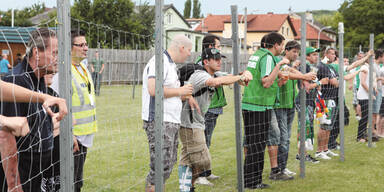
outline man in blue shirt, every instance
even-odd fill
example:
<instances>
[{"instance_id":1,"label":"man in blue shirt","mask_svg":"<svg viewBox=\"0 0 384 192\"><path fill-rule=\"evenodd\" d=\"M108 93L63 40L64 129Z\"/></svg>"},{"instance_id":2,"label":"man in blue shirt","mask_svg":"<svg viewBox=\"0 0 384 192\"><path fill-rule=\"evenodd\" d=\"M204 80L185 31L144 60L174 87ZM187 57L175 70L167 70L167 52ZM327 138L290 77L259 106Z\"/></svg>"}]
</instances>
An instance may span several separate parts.
<instances>
[{"instance_id":1,"label":"man in blue shirt","mask_svg":"<svg viewBox=\"0 0 384 192\"><path fill-rule=\"evenodd\" d=\"M5 74L9 72L9 68L11 68L11 66L8 60L7 59L7 54L2 54L2 58L0 62L0 76L4 76Z\"/></svg>"}]
</instances>

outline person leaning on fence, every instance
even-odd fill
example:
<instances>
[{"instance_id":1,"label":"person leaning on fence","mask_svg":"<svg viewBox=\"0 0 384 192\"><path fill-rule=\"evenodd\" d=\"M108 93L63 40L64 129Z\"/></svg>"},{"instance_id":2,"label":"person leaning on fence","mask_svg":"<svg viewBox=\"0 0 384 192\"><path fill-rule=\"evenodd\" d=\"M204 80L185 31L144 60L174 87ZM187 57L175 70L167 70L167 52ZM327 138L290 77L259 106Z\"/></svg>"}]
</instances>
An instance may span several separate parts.
<instances>
[{"instance_id":1,"label":"person leaning on fence","mask_svg":"<svg viewBox=\"0 0 384 192\"><path fill-rule=\"evenodd\" d=\"M369 64L365 63L361 68L361 73L359 74L360 80L360 84L359 88L357 92L357 98L361 107L362 116L359 122L357 136L357 141L362 142L367 142L367 134L368 114L368 110L369 88ZM376 96L380 97L378 87L378 80L381 80L381 77L377 78L376 73L381 71L375 69L378 64L383 63L384 55L383 50L377 50L375 53L375 61L373 73L373 80L372 84L373 88L373 107L372 111L375 113L380 112L380 106L377 106L376 99L380 99ZM372 137L372 141L378 141L378 137ZM375 122L375 117L371 119Z\"/></svg>"},{"instance_id":2,"label":"person leaning on fence","mask_svg":"<svg viewBox=\"0 0 384 192\"><path fill-rule=\"evenodd\" d=\"M379 112L379 120L376 129L377 127L377 133L378 137L383 138L384 138L384 103L383 97L382 99L382 101ZM381 86L381 91L384 92L384 53L383 56L380 58L382 59L381 62L379 72L378 72L382 87ZM384 50L380 49L381 52L384 52ZM382 98L383 96L384 94L384 93L382 93Z\"/></svg>"},{"instance_id":3,"label":"person leaning on fence","mask_svg":"<svg viewBox=\"0 0 384 192\"><path fill-rule=\"evenodd\" d=\"M94 84L95 93L98 97L100 94L100 85L102 77L102 74L104 70L104 63L103 59L101 59L99 54L97 50L95 53L95 57L92 59L90 68L91 66L92 77Z\"/></svg>"},{"instance_id":4,"label":"person leaning on fence","mask_svg":"<svg viewBox=\"0 0 384 192\"><path fill-rule=\"evenodd\" d=\"M215 92L212 97L211 103L207 112L205 115L205 131L204 129L206 143L208 148L210 148L212 135L218 118L220 114L223 114L223 107L227 105L223 87L219 86L220 87L216 87ZM203 42L202 51L208 48L215 48L220 50L220 41L219 37L211 35L204 36ZM200 174L200 177L196 180L195 184L212 185L212 183L208 181L218 179L221 177L212 174L212 170L208 170ZM195 63L203 66L202 59L200 55ZM219 75L223 73L217 72L215 73Z\"/></svg>"},{"instance_id":5,"label":"person leaning on fence","mask_svg":"<svg viewBox=\"0 0 384 192\"><path fill-rule=\"evenodd\" d=\"M324 57L318 66L318 71L317 75L318 79L328 78L329 80L327 84L321 84L321 92L325 102L328 112L325 112L328 121L324 123L320 122L320 128L317 135L318 143L317 150L314 157L321 159L328 160L333 156L340 156L332 151L328 148L328 143L332 129L339 129L339 104L338 99L339 75L333 67L330 65L335 62L336 56L336 52L334 48L327 48L325 51Z\"/></svg>"},{"instance_id":6,"label":"person leaning on fence","mask_svg":"<svg viewBox=\"0 0 384 192\"><path fill-rule=\"evenodd\" d=\"M179 173L180 191L185 192L189 192L194 191L194 183L201 173L207 170L210 170L211 157L210 156L209 150L206 144L204 131L205 127L205 115L210 105L212 97L214 93L215 87L232 84L239 81L242 84L247 84L252 78L251 72L245 71L240 75L231 75L218 77L214 77L214 72L221 70L221 55L219 50L215 48L207 48L202 53L203 68L194 70L188 79L188 83L192 84L194 90L192 95L196 100L201 111L191 110L190 104L187 102L183 102L183 109L181 115L180 138L182 145L182 149L179 166Z\"/></svg>"},{"instance_id":7,"label":"person leaning on fence","mask_svg":"<svg viewBox=\"0 0 384 192\"><path fill-rule=\"evenodd\" d=\"M269 128L268 141L267 143L271 166L271 173L269 178L272 180L288 180L293 179L294 172L291 171L286 168L288 158L291 130L295 112L294 106L294 102L296 95L296 84L298 79L309 81L316 80L316 73L310 72L303 74L293 67L292 63L296 61L300 51L300 44L295 41L290 41L285 45L284 58L289 60L290 64L282 66L279 73L278 94L279 103L275 105L272 114L271 130Z\"/></svg>"},{"instance_id":8,"label":"person leaning on fence","mask_svg":"<svg viewBox=\"0 0 384 192\"><path fill-rule=\"evenodd\" d=\"M163 87L164 85L164 128L163 135L164 141L162 151L164 167L164 176L163 174L164 183L168 179L177 160L178 141L178 137L180 125L180 118L182 107L182 101L187 95L191 95L193 89L191 85L187 85L180 87L176 63L183 63L191 55L192 43L186 36L179 35L173 38L168 49L164 51L163 56L164 78ZM148 62L144 69L143 74L142 101L142 110L143 128L146 132L149 146L150 160L150 169L146 178L145 192L155 192L155 132L155 84L156 70L155 55Z\"/></svg>"},{"instance_id":9,"label":"person leaning on fence","mask_svg":"<svg viewBox=\"0 0 384 192\"><path fill-rule=\"evenodd\" d=\"M242 102L242 109L244 124L245 139L244 144L246 150L244 166L244 182L245 188L258 189L268 188L270 185L262 183L262 176L264 165L264 153L268 138L268 130L270 129L272 109L276 102L278 85L278 76L279 70L282 65L290 63L288 59L283 59L278 63L276 56L282 53L285 39L280 33L272 32L263 37L265 40L265 47L258 50L249 58L247 70L251 72L254 78L244 90Z\"/></svg>"},{"instance_id":10,"label":"person leaning on fence","mask_svg":"<svg viewBox=\"0 0 384 192\"><path fill-rule=\"evenodd\" d=\"M1 182L1 191L5 190L24 191L42 191L47 188L51 179L46 172L51 165L51 155L53 147L53 123L51 118L44 109L42 104L27 102L25 103L4 103L3 109L3 115L10 116L15 116L17 115L27 117L30 129L30 133L24 137L18 137L8 136L5 142L2 143L1 154L3 160L9 157L8 161L3 161L2 165L6 173L1 169L0 180L5 181L4 175L7 179L7 183ZM49 74L57 72L57 66L58 42L54 31L45 28L41 28L31 32L28 44L28 51L21 65L23 70L20 74L5 77L3 81L11 82L31 90L46 93L46 86L43 78L45 74Z\"/></svg>"}]
</instances>

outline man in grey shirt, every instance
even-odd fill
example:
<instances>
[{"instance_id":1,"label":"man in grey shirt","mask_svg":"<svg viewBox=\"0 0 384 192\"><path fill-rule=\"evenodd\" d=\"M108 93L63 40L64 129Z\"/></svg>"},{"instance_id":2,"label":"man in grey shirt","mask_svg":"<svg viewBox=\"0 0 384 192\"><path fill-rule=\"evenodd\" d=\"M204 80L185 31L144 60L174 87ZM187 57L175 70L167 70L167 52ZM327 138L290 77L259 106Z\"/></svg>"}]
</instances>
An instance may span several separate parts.
<instances>
[{"instance_id":1,"label":"man in grey shirt","mask_svg":"<svg viewBox=\"0 0 384 192\"><path fill-rule=\"evenodd\" d=\"M243 72L242 75L231 75L214 78L214 72L219 71L221 67L221 55L219 50L214 48L209 48L204 50L202 54L203 70L196 70L187 81L193 85L193 95L199 106L200 112L196 110L192 110L188 102L183 102L183 106L181 116L180 137L182 144L182 149L179 168L180 191L184 192L189 192L194 191L194 183L202 172L210 169L210 163L211 159L209 151L206 144L204 131L205 127L205 114L208 110L212 96L216 87L223 85L228 85L237 82L244 84L253 79L251 73L247 71ZM191 175L193 177L187 177Z\"/></svg>"}]
</instances>

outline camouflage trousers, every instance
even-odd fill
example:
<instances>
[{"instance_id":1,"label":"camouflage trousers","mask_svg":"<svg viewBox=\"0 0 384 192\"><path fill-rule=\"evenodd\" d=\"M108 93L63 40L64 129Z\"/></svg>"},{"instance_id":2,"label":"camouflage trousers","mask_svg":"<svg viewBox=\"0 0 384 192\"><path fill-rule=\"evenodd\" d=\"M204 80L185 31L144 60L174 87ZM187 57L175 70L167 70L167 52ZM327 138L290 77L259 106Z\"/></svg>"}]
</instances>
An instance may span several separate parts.
<instances>
[{"instance_id":1,"label":"camouflage trousers","mask_svg":"<svg viewBox=\"0 0 384 192\"><path fill-rule=\"evenodd\" d=\"M174 166L177 161L178 139L178 133L180 124L168 122L164 122L163 141L163 148L162 148L164 175L164 182L169 178L171 173ZM155 122L153 121L149 122L145 121L143 123L143 127L146 132L148 140L149 145L150 161L150 169L146 179L147 184L154 185L155 181Z\"/></svg>"}]
</instances>

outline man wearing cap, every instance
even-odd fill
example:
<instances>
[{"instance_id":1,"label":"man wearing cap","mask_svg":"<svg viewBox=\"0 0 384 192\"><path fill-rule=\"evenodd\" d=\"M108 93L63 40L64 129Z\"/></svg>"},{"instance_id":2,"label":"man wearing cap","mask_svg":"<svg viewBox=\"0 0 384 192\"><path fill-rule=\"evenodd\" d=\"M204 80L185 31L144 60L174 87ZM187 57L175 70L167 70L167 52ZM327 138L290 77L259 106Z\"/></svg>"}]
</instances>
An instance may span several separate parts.
<instances>
[{"instance_id":1,"label":"man wearing cap","mask_svg":"<svg viewBox=\"0 0 384 192\"><path fill-rule=\"evenodd\" d=\"M306 80L298 82L298 86L303 87L306 92L305 118L306 119L305 128L305 152L308 150L313 150L314 130L314 126L313 124L314 118L315 102L319 87L322 84L328 83L328 79L326 78L320 80L316 79L314 81L310 81ZM316 65L318 58L318 54L319 50L312 47L306 47L306 72L312 72L317 73L318 69ZM320 162L308 154L307 153L304 160L315 164ZM299 116L301 109L300 103L299 96L296 99L296 107ZM298 141L300 136L300 121L298 121L299 125L298 126ZM297 154L295 159L300 160L298 154ZM298 146L300 147L299 141Z\"/></svg>"},{"instance_id":2,"label":"man wearing cap","mask_svg":"<svg viewBox=\"0 0 384 192\"><path fill-rule=\"evenodd\" d=\"M182 143L182 150L180 160L179 171L180 191L185 192L194 191L194 184L200 173L207 170L210 170L210 165L211 159L209 151L206 144L204 131L205 127L205 114L207 113L215 88L222 85L228 85L237 82L245 84L252 79L252 75L247 71L243 72L242 75L231 75L218 77L214 77L214 73L220 70L221 66L221 55L219 50L215 48L209 48L204 50L202 54L203 70L195 70L188 80L188 82L192 84L194 98L197 102L201 110L200 114L197 110L191 110L188 102L183 102L181 117L180 135L180 139ZM198 92L202 92L199 94L195 94Z\"/></svg>"},{"instance_id":3,"label":"man wearing cap","mask_svg":"<svg viewBox=\"0 0 384 192\"><path fill-rule=\"evenodd\" d=\"M209 108L205 116L205 136L207 147L210 148L212 135L219 115L223 114L223 107L227 105L223 87L218 85L215 90L214 94L213 94ZM219 37L212 35L206 35L203 40L202 51L208 48L215 48L220 50L220 41ZM212 185L208 180L214 180L219 178L219 176L214 175L210 169L200 174L200 178L198 178L195 184ZM202 58L200 57L196 60L196 64L203 65ZM223 74L223 73L216 72L215 75L216 76Z\"/></svg>"}]
</instances>

